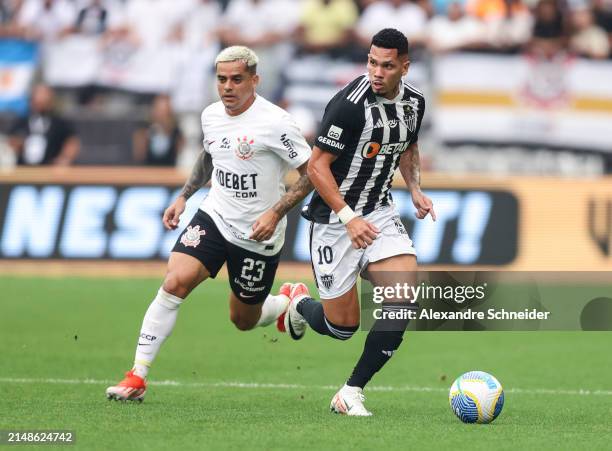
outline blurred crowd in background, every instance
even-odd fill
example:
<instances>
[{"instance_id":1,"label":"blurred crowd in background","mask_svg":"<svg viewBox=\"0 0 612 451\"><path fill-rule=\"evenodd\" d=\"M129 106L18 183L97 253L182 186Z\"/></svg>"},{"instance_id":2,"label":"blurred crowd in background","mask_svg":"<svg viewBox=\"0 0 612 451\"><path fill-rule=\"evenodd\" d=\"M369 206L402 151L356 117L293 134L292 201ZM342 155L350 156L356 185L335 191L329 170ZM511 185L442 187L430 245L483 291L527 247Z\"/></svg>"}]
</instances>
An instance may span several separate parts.
<instances>
[{"instance_id":1,"label":"blurred crowd in background","mask_svg":"<svg viewBox=\"0 0 612 451\"><path fill-rule=\"evenodd\" d=\"M261 94L294 113L306 137L312 141L325 99L353 76L363 72L371 36L384 27L395 27L406 34L411 44L411 58L421 79L429 80L428 66L439 57L457 51L489 55L528 55L545 60L580 58L602 61L612 58L612 0L192 0L2 0L0 7L0 41L21 40L37 43L38 53L35 74L28 88L30 106L26 113L0 112L0 132L4 137L4 157L0 157L0 164L110 164L189 165L200 144L199 111L217 98L214 93L213 60L220 47L237 44L250 46L260 55ZM162 47L170 49L177 70L168 76L172 83L154 83L135 90L128 82L112 84L123 75L111 72L103 74L105 82L71 82L71 76L84 60L79 57L77 40L95 42L95 49L116 63L137 48L158 56ZM316 106L299 98L315 98L327 76L320 71L336 74ZM316 73L305 77L309 69Z\"/></svg>"},{"instance_id":2,"label":"blurred crowd in background","mask_svg":"<svg viewBox=\"0 0 612 451\"><path fill-rule=\"evenodd\" d=\"M334 56L360 59L367 48L372 34L384 27L395 27L405 32L414 48L425 48L434 53L462 49L499 52L519 52L527 46L547 51L563 49L587 58L609 58L612 39L612 3L608 0L277 0L2 0L0 12L1 25L0 35L50 42L74 34L99 35L106 41L127 40L144 45L156 45L164 41L175 41L194 46L209 46L219 42L227 45L239 43L258 48L268 48L282 43L289 44L301 53L328 53Z\"/></svg>"}]
</instances>

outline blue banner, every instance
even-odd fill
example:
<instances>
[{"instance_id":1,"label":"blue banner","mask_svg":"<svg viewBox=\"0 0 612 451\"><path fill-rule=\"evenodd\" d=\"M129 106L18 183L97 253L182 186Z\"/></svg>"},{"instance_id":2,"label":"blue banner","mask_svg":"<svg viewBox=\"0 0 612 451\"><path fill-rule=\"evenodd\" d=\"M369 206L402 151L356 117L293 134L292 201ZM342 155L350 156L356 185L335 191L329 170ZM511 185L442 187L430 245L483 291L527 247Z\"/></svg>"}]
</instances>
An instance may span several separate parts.
<instances>
[{"instance_id":1,"label":"blue banner","mask_svg":"<svg viewBox=\"0 0 612 451\"><path fill-rule=\"evenodd\" d=\"M38 60L38 45L32 42L10 39L0 39L0 112L11 112L20 115L26 115L28 108L28 101L30 88Z\"/></svg>"}]
</instances>

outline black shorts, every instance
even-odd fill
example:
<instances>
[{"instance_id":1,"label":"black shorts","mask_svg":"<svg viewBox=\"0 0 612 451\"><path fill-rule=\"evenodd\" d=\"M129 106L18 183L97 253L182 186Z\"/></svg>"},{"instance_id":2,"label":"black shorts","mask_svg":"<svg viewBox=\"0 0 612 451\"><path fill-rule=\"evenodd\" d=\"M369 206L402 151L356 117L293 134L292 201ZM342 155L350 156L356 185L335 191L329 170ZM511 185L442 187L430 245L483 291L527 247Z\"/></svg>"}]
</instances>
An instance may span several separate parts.
<instances>
[{"instance_id":1,"label":"black shorts","mask_svg":"<svg viewBox=\"0 0 612 451\"><path fill-rule=\"evenodd\" d=\"M228 242L222 235L211 217L202 210L198 210L185 230L181 234L172 251L186 254L196 257L206 268L214 279L225 262L227 263L230 285L233 292L241 301L247 304L256 304L264 302L272 287L280 258L280 252L272 256L265 256L245 249Z\"/></svg>"}]
</instances>

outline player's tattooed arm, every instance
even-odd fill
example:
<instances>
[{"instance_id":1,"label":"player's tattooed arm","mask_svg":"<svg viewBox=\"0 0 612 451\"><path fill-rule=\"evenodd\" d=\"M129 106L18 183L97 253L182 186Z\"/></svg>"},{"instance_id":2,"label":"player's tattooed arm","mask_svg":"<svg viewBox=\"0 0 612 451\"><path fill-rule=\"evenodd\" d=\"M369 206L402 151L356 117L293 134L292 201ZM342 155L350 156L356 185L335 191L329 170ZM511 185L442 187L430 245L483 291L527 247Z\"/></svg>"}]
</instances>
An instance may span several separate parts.
<instances>
[{"instance_id":1,"label":"player's tattooed arm","mask_svg":"<svg viewBox=\"0 0 612 451\"><path fill-rule=\"evenodd\" d=\"M436 216L431 199L421 192L420 183L420 158L418 144L414 142L400 158L399 168L404 180L412 195L412 200L416 209L415 216L419 219L424 219L429 213L433 220L436 221Z\"/></svg>"},{"instance_id":2,"label":"player's tattooed arm","mask_svg":"<svg viewBox=\"0 0 612 451\"><path fill-rule=\"evenodd\" d=\"M186 207L187 200L197 191L207 183L211 179L213 167L212 158L208 152L202 151L198 157L191 174L184 186L181 193L164 212L162 219L163 225L169 230L173 230L178 227L180 218Z\"/></svg>"},{"instance_id":3,"label":"player's tattooed arm","mask_svg":"<svg viewBox=\"0 0 612 451\"><path fill-rule=\"evenodd\" d=\"M275 205L260 216L252 226L253 232L249 238L258 241L263 241L271 238L279 221L296 205L304 199L314 188L307 174L307 163L304 164L298 168L300 175L299 179L289 189Z\"/></svg>"},{"instance_id":4,"label":"player's tattooed arm","mask_svg":"<svg viewBox=\"0 0 612 451\"><path fill-rule=\"evenodd\" d=\"M295 182L277 203L273 207L273 209L281 218L286 215L289 211L306 197L314 188L307 173L307 162L298 168L300 175L299 179Z\"/></svg>"},{"instance_id":5,"label":"player's tattooed arm","mask_svg":"<svg viewBox=\"0 0 612 451\"><path fill-rule=\"evenodd\" d=\"M206 185L211 178L213 169L212 157L208 152L202 151L198 157L189 178L182 189L181 196L187 200L202 187Z\"/></svg>"}]
</instances>

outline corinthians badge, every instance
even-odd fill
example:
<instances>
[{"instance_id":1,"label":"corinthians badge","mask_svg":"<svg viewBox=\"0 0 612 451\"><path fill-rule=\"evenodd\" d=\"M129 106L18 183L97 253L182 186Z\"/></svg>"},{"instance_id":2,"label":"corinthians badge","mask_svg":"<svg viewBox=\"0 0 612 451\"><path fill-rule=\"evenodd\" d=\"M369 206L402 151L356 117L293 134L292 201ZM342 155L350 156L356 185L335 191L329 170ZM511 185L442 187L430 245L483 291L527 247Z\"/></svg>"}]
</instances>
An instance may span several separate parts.
<instances>
[{"instance_id":1,"label":"corinthians badge","mask_svg":"<svg viewBox=\"0 0 612 451\"><path fill-rule=\"evenodd\" d=\"M200 230L200 225L193 226L188 226L184 234L181 236L180 241L184 246L189 247L197 247L201 241L200 237L206 234L205 230Z\"/></svg>"},{"instance_id":2,"label":"corinthians badge","mask_svg":"<svg viewBox=\"0 0 612 451\"><path fill-rule=\"evenodd\" d=\"M235 153L237 157L243 160L248 160L253 156L254 152L254 148L250 146L254 143L254 140L252 139L249 140L245 135L242 139L238 138L238 145L235 150Z\"/></svg>"}]
</instances>

